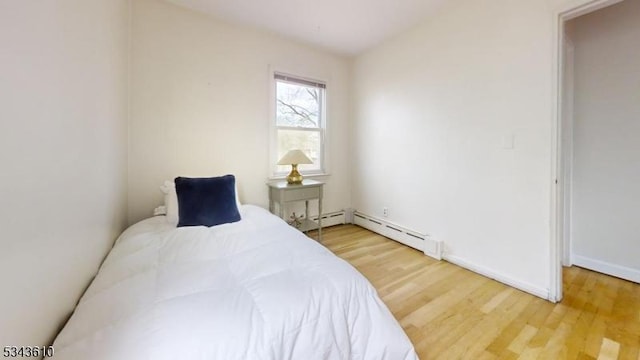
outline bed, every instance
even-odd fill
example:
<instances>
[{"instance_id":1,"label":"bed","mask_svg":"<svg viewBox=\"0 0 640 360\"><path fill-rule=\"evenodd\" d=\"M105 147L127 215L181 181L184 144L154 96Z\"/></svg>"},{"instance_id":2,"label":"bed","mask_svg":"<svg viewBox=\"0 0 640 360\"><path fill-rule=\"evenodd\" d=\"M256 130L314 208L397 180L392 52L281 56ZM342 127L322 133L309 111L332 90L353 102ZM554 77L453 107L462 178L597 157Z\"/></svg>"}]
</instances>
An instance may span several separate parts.
<instances>
[{"instance_id":1,"label":"bed","mask_svg":"<svg viewBox=\"0 0 640 360\"><path fill-rule=\"evenodd\" d=\"M289 226L282 220L257 206L243 205L240 209L241 221L212 227L194 226L176 228L159 216L144 220L128 228L118 239L66 325L54 342L55 359L105 359L116 360L137 359L378 359L401 360L417 359L412 344L369 282L349 264L334 255L320 244Z\"/></svg>"}]
</instances>

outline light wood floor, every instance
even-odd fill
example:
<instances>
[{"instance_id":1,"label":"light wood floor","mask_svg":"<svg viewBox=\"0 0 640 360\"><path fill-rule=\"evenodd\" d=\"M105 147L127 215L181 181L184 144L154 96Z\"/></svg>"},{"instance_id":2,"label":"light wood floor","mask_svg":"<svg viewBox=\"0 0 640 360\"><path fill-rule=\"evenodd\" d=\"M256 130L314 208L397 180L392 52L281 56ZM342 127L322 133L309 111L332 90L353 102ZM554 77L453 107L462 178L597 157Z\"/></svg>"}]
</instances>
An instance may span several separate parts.
<instances>
[{"instance_id":1,"label":"light wood floor","mask_svg":"<svg viewBox=\"0 0 640 360\"><path fill-rule=\"evenodd\" d=\"M322 244L354 266L370 280L412 341L421 359L623 359L640 360L640 285L575 267L564 269L564 301L554 304L471 272L444 261L438 262L414 250L359 227L350 224L325 229Z\"/></svg>"}]
</instances>

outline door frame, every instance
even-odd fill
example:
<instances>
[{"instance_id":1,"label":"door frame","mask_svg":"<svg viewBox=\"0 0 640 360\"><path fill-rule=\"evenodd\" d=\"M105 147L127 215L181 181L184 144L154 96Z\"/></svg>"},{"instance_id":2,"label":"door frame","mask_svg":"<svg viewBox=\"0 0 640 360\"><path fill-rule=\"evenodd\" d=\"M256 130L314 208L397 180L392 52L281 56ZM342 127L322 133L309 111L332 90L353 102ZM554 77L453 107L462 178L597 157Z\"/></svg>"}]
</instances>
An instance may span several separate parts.
<instances>
[{"instance_id":1,"label":"door frame","mask_svg":"<svg viewBox=\"0 0 640 360\"><path fill-rule=\"evenodd\" d=\"M562 265L571 265L570 252L570 207L569 201L571 192L571 184L567 179L567 172L571 172L571 151L566 150L569 145L563 139L563 127L571 125L564 115L566 110L566 105L564 101L565 89L565 59L567 43L564 28L565 22L579 16L587 14L623 1L625 0L573 0L566 3L554 11L553 26L553 70L552 109L553 113L551 141L551 198L550 221L550 278L549 300L555 303L563 299Z\"/></svg>"}]
</instances>

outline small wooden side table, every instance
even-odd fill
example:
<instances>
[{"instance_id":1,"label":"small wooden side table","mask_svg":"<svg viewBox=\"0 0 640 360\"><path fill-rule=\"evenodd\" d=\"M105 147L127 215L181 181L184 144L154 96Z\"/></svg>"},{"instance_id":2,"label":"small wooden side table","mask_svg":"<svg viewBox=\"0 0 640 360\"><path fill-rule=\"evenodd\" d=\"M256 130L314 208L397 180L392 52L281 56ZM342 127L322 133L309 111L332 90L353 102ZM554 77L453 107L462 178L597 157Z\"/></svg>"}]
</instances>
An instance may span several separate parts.
<instances>
[{"instance_id":1,"label":"small wooden side table","mask_svg":"<svg viewBox=\"0 0 640 360\"><path fill-rule=\"evenodd\" d=\"M322 240L322 207L323 189L324 183L319 181L309 179L305 179L301 184L289 184L285 181L280 181L268 182L269 192L269 211L277 215L286 221L284 217L284 205L290 202L305 201L305 218L297 228L303 232L318 229L318 240ZM314 200L318 199L318 221L316 222L309 218L309 200ZM278 213L275 212L275 204L278 203Z\"/></svg>"}]
</instances>

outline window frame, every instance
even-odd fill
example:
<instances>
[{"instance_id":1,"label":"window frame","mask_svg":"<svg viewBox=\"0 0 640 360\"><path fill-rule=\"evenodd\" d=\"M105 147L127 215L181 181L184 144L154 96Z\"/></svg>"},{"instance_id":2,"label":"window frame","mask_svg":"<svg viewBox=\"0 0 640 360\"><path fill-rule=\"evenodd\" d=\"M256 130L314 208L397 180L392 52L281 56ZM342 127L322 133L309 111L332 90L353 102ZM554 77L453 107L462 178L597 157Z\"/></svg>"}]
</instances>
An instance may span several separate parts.
<instances>
[{"instance_id":1,"label":"window frame","mask_svg":"<svg viewBox=\"0 0 640 360\"><path fill-rule=\"evenodd\" d=\"M288 130L318 132L320 139L320 168L312 170L299 170L302 175L309 176L328 176L327 145L326 136L328 123L327 116L328 81L313 77L296 75L290 72L270 69L270 89L269 93L270 113L270 150L269 179L284 179L289 174L290 170L284 171L278 171L278 130ZM278 126L277 121L277 84L279 81L302 85L306 82L320 84L324 85L323 92L320 103L319 113L319 128L314 128L283 126ZM299 82L276 79L276 75L301 81Z\"/></svg>"}]
</instances>

